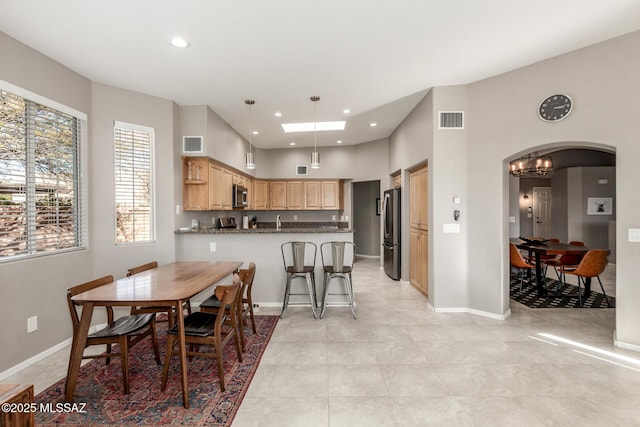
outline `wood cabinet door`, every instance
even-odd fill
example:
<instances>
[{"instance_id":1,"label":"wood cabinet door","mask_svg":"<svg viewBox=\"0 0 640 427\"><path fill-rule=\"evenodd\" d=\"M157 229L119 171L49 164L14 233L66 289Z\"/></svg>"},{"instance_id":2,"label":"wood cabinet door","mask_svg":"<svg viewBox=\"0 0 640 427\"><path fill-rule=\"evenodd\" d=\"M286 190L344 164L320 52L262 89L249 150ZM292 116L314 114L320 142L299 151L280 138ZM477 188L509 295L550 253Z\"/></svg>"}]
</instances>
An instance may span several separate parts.
<instances>
[{"instance_id":1,"label":"wood cabinet door","mask_svg":"<svg viewBox=\"0 0 640 427\"><path fill-rule=\"evenodd\" d=\"M269 201L270 209L275 210L282 210L286 209L287 197L287 189L286 182L282 181L271 181L269 184Z\"/></svg>"},{"instance_id":2,"label":"wood cabinet door","mask_svg":"<svg viewBox=\"0 0 640 427\"><path fill-rule=\"evenodd\" d=\"M341 184L340 181L323 181L321 184L322 189L321 208L328 210L341 210L343 205L342 200Z\"/></svg>"},{"instance_id":3,"label":"wood cabinet door","mask_svg":"<svg viewBox=\"0 0 640 427\"><path fill-rule=\"evenodd\" d=\"M304 183L301 181L288 181L286 184L286 203L287 209L294 209L299 210L304 209L305 204L305 200Z\"/></svg>"},{"instance_id":4,"label":"wood cabinet door","mask_svg":"<svg viewBox=\"0 0 640 427\"><path fill-rule=\"evenodd\" d=\"M428 211L427 207L428 195L428 171L426 167L425 168L415 171L410 174L410 227L420 228L426 230L428 227Z\"/></svg>"},{"instance_id":5,"label":"wood cabinet door","mask_svg":"<svg viewBox=\"0 0 640 427\"><path fill-rule=\"evenodd\" d=\"M209 164L209 210L222 210L222 169L218 166L214 164Z\"/></svg>"},{"instance_id":6,"label":"wood cabinet door","mask_svg":"<svg viewBox=\"0 0 640 427\"><path fill-rule=\"evenodd\" d=\"M420 291L426 296L428 296L428 231L414 228L410 228L410 281L411 285Z\"/></svg>"},{"instance_id":7,"label":"wood cabinet door","mask_svg":"<svg viewBox=\"0 0 640 427\"><path fill-rule=\"evenodd\" d=\"M428 297L428 231L422 229L420 233L419 246L419 255L418 264L420 280L420 285L419 289Z\"/></svg>"},{"instance_id":8,"label":"wood cabinet door","mask_svg":"<svg viewBox=\"0 0 640 427\"><path fill-rule=\"evenodd\" d=\"M264 210L268 209L269 195L269 185L268 181L260 180L254 180L253 185L253 199L254 203L253 205L253 209L258 210Z\"/></svg>"},{"instance_id":9,"label":"wood cabinet door","mask_svg":"<svg viewBox=\"0 0 640 427\"><path fill-rule=\"evenodd\" d=\"M322 186L321 182L317 181L305 181L304 184L305 204L304 208L310 210L321 209L321 196Z\"/></svg>"},{"instance_id":10,"label":"wood cabinet door","mask_svg":"<svg viewBox=\"0 0 640 427\"><path fill-rule=\"evenodd\" d=\"M206 159L185 158L183 164L183 209L186 211L192 211L207 210L209 205L208 194L208 163Z\"/></svg>"},{"instance_id":11,"label":"wood cabinet door","mask_svg":"<svg viewBox=\"0 0 640 427\"><path fill-rule=\"evenodd\" d=\"M232 179L233 179L231 171L223 168L222 171L222 185L221 183L222 188L221 192L222 196L222 210L232 210L232 187L233 183Z\"/></svg>"}]
</instances>

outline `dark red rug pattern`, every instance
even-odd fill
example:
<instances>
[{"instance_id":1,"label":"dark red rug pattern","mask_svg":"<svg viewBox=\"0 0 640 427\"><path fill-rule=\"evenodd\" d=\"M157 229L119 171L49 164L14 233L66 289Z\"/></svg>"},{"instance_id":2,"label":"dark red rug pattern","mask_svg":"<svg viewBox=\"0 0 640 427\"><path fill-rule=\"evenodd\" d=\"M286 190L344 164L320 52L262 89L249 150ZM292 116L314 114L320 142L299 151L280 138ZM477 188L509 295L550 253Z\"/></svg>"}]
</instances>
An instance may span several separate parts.
<instances>
[{"instance_id":1,"label":"dark red rug pattern","mask_svg":"<svg viewBox=\"0 0 640 427\"><path fill-rule=\"evenodd\" d=\"M116 358L107 366L104 359L93 360L81 368L73 402L85 403L84 412L36 412L36 425L51 425L148 426L174 425L179 426L226 426L230 425L247 390L278 320L279 316L256 316L257 334L246 328L247 343L242 362L238 362L232 339L224 349L225 392L220 391L215 358L194 357L188 360L189 409L183 408L179 361L177 356L172 356L166 390L160 391L160 385L163 366L155 364L150 339L146 339L131 349L129 354L130 394L124 395L120 361ZM54 404L63 402L65 377L35 397L35 403ZM161 357L163 362L166 343L166 323L157 323ZM206 351L214 351L212 347L202 347Z\"/></svg>"}]
</instances>

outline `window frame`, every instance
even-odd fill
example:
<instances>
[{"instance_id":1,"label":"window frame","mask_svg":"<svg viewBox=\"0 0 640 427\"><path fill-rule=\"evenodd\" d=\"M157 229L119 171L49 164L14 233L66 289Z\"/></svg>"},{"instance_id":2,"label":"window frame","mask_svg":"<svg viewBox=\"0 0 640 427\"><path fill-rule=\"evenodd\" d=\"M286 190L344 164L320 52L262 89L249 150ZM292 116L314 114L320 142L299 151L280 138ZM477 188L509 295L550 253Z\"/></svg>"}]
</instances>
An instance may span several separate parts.
<instances>
[{"instance_id":1,"label":"window frame","mask_svg":"<svg viewBox=\"0 0 640 427\"><path fill-rule=\"evenodd\" d=\"M72 180L74 191L74 219L73 224L75 245L70 247L39 251L29 251L30 243L27 244L27 252L8 256L0 256L0 263L10 262L40 257L49 256L78 251L86 251L89 247L89 235L88 220L89 210L86 172L87 168L87 137L88 131L87 114L8 82L0 79L0 89L23 99L29 104L40 105L50 110L70 116L75 119L75 130L76 134L75 141L74 160L75 168ZM27 176L25 182L25 197L29 198L36 193L36 180ZM34 225L28 219L25 224L27 236L27 241L37 242ZM27 202L26 211L33 208L27 204L37 202L37 197ZM29 152L28 148L34 142L25 139L25 149ZM26 133L25 138L30 138L30 134ZM33 156L33 152L27 155ZM31 174L26 170L25 174Z\"/></svg>"},{"instance_id":2,"label":"window frame","mask_svg":"<svg viewBox=\"0 0 640 427\"><path fill-rule=\"evenodd\" d=\"M155 129L152 127L120 121L114 121L113 132L113 150L114 158L113 162L114 170L114 236L114 244L119 247L125 247L135 245L142 245L155 244L157 235L156 224L156 203L155 148ZM150 235L148 240L136 240L121 242L118 241L118 197L117 172L118 166L116 163L118 156L116 144L116 129L142 133L149 135L150 142L149 143L150 186L149 197L150 197L149 208L150 212L149 217L149 229Z\"/></svg>"}]
</instances>

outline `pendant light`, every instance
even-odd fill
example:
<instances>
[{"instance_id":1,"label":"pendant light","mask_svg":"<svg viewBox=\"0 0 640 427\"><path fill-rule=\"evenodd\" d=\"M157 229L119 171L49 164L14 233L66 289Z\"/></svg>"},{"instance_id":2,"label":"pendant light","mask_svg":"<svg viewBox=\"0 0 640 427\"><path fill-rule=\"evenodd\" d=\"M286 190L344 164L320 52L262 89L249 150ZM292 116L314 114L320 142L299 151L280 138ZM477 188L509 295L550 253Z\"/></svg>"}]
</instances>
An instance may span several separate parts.
<instances>
[{"instance_id":1,"label":"pendant light","mask_svg":"<svg viewBox=\"0 0 640 427\"><path fill-rule=\"evenodd\" d=\"M320 96L313 96L309 99L314 102L314 150L311 154L311 169L320 169L320 156L317 150L317 103L320 99Z\"/></svg>"},{"instance_id":2,"label":"pendant light","mask_svg":"<svg viewBox=\"0 0 640 427\"><path fill-rule=\"evenodd\" d=\"M246 154L246 169L255 169L254 152L253 154L252 147L252 107L255 103L255 100L251 99L247 99L245 102L249 107L249 150Z\"/></svg>"}]
</instances>

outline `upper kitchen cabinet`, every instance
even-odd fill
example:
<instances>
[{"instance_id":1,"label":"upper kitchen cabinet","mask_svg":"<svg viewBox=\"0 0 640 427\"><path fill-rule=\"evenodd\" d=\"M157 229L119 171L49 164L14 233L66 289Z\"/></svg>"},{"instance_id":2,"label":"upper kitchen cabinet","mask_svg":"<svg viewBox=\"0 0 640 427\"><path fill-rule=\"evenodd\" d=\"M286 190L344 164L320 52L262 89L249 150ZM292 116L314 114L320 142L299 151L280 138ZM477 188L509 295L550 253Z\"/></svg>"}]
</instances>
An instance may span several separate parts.
<instances>
[{"instance_id":1,"label":"upper kitchen cabinet","mask_svg":"<svg viewBox=\"0 0 640 427\"><path fill-rule=\"evenodd\" d=\"M233 173L229 170L215 163L209 163L209 210L232 210L232 183Z\"/></svg>"},{"instance_id":2,"label":"upper kitchen cabinet","mask_svg":"<svg viewBox=\"0 0 640 427\"><path fill-rule=\"evenodd\" d=\"M283 210L287 209L287 186L286 181L269 181L269 206L271 210Z\"/></svg>"},{"instance_id":3,"label":"upper kitchen cabinet","mask_svg":"<svg viewBox=\"0 0 640 427\"><path fill-rule=\"evenodd\" d=\"M259 180L257 179L253 181L252 195L251 199L253 203L251 207L255 210L265 210L269 209L269 182L265 180Z\"/></svg>"},{"instance_id":4,"label":"upper kitchen cabinet","mask_svg":"<svg viewBox=\"0 0 640 427\"><path fill-rule=\"evenodd\" d=\"M305 204L304 209L311 210L343 210L343 198L341 181L337 180L332 180L330 181L305 181L304 184Z\"/></svg>"},{"instance_id":5,"label":"upper kitchen cabinet","mask_svg":"<svg viewBox=\"0 0 640 427\"><path fill-rule=\"evenodd\" d=\"M286 186L286 193L287 209L292 210L300 210L304 209L305 201L305 189L303 181L287 181Z\"/></svg>"},{"instance_id":6,"label":"upper kitchen cabinet","mask_svg":"<svg viewBox=\"0 0 640 427\"><path fill-rule=\"evenodd\" d=\"M209 167L207 158L185 158L183 162L183 210L188 211L209 210Z\"/></svg>"}]
</instances>

